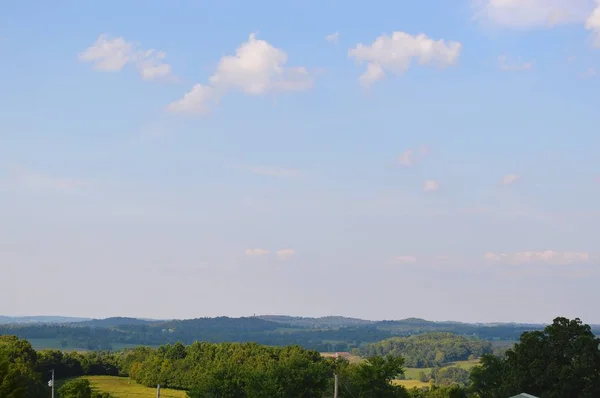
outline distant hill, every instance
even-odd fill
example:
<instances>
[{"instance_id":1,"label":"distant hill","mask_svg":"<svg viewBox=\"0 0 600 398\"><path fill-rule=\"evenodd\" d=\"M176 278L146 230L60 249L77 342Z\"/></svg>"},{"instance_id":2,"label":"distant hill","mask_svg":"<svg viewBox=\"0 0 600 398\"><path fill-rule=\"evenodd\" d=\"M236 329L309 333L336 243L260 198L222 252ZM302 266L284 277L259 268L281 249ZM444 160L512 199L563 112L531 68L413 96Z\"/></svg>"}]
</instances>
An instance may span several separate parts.
<instances>
[{"instance_id":1,"label":"distant hill","mask_svg":"<svg viewBox=\"0 0 600 398\"><path fill-rule=\"evenodd\" d=\"M360 326L369 325L375 323L374 321L338 316L330 316L317 318L305 317L297 317L282 315L260 315L262 316L257 316L257 318L273 322L281 323L294 326L313 328L335 328L351 326Z\"/></svg>"},{"instance_id":2,"label":"distant hill","mask_svg":"<svg viewBox=\"0 0 600 398\"><path fill-rule=\"evenodd\" d=\"M72 317L58 316L32 316L14 317L4 316L0 315L0 324L6 324L41 323L55 324L68 323L77 323L87 321L91 318Z\"/></svg>"},{"instance_id":3,"label":"distant hill","mask_svg":"<svg viewBox=\"0 0 600 398\"><path fill-rule=\"evenodd\" d=\"M106 328L112 328L127 325L148 325L154 323L160 322L160 321L141 319L137 318L121 317L110 317L112 318L98 319L93 319L84 321L79 323L79 325L84 326Z\"/></svg>"}]
</instances>

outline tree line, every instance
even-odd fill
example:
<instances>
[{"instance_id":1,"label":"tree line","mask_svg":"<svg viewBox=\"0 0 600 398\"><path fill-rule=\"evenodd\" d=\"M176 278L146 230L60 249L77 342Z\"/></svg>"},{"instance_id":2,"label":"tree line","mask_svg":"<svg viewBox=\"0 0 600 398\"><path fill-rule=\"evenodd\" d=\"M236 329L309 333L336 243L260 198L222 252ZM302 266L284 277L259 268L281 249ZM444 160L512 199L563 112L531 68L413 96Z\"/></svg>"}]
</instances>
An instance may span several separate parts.
<instances>
[{"instance_id":1,"label":"tree line","mask_svg":"<svg viewBox=\"0 0 600 398\"><path fill-rule=\"evenodd\" d=\"M543 398L559 398L565 397L592 398L600 396L600 339L595 337L589 326L576 319L556 318L553 324L540 331L524 332L514 347L508 350L502 359L488 353L483 354L481 364L472 369L465 381L464 371L442 369L434 375L438 385L427 389L407 389L392 382L402 376L406 364L403 357L390 354L382 356L372 356L355 365L343 359L322 357L317 351L304 349L298 346L274 347L250 343L219 343L197 342L187 346L180 343L166 345L155 349L144 347L118 352L64 353L56 350L36 352L27 341L13 336L0 336L0 396L8 398L41 397L48 395L47 381L50 369L54 369L59 377L101 374L129 377L141 384L153 386L159 383L163 386L187 390L189 398L332 398L334 374L339 378L339 398L359 397L364 398L505 398L523 392ZM85 380L77 379L64 385L63 398L102 396L92 390ZM461 378L463 382L455 382L454 378Z\"/></svg>"}]
</instances>

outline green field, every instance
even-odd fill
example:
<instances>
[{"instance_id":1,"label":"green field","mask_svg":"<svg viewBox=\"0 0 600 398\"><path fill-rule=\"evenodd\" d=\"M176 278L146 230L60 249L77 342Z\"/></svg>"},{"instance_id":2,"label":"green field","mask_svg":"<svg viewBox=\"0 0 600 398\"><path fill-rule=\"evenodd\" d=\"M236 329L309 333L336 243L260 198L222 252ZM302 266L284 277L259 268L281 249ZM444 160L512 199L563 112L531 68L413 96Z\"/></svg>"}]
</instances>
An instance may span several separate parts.
<instances>
[{"instance_id":1,"label":"green field","mask_svg":"<svg viewBox=\"0 0 600 398\"><path fill-rule=\"evenodd\" d=\"M396 380L395 383L403 385L408 388L417 387L428 386L430 383L419 382L419 372L425 372L428 376L431 372L433 368L406 368L404 373L407 380ZM469 370L473 367L480 363L478 358L473 360L469 360L452 362L446 363L443 367L453 366L457 366L467 370Z\"/></svg>"},{"instance_id":2,"label":"green field","mask_svg":"<svg viewBox=\"0 0 600 398\"><path fill-rule=\"evenodd\" d=\"M408 389L414 388L415 387L420 388L429 386L431 385L427 382L422 382L418 380L395 380L394 379L393 384L397 385L401 385Z\"/></svg>"},{"instance_id":3,"label":"green field","mask_svg":"<svg viewBox=\"0 0 600 398\"><path fill-rule=\"evenodd\" d=\"M156 389L143 386L128 378L108 376L85 376L91 383L94 389L98 391L111 393L115 398L131 398L152 397L156 397ZM186 392L182 391L167 389L161 389L161 398L186 398ZM57 382L57 389L64 383L62 382Z\"/></svg>"}]
</instances>

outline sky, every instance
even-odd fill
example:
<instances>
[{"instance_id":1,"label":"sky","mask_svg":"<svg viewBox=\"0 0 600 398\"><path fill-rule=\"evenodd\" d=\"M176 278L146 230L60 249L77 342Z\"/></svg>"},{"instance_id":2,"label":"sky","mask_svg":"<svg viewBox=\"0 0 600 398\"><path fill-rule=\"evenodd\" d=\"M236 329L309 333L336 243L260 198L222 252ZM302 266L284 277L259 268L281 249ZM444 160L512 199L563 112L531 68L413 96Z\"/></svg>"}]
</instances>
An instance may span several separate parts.
<instances>
[{"instance_id":1,"label":"sky","mask_svg":"<svg viewBox=\"0 0 600 398\"><path fill-rule=\"evenodd\" d=\"M600 111L600 3L590 0L282 1L185 0L23 1L2 3L0 11L0 266L0 315L126 316L160 318L278 314L305 316L343 315L376 320L418 317L430 320L548 322L559 315L600 324L597 304L600 300Z\"/></svg>"}]
</instances>

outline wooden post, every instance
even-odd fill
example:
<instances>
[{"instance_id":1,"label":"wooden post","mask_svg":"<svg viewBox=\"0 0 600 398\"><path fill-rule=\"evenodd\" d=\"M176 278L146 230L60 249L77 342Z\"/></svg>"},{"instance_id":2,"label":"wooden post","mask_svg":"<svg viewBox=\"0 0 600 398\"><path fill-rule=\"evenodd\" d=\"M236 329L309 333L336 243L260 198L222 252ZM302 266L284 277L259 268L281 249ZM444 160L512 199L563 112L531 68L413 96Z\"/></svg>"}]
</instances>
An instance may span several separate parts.
<instances>
[{"instance_id":1,"label":"wooden post","mask_svg":"<svg viewBox=\"0 0 600 398\"><path fill-rule=\"evenodd\" d=\"M334 398L338 398L338 375L336 374L334 374Z\"/></svg>"},{"instance_id":2,"label":"wooden post","mask_svg":"<svg viewBox=\"0 0 600 398\"><path fill-rule=\"evenodd\" d=\"M160 398L160 384L158 384L157 387L157 398Z\"/></svg>"},{"instance_id":3,"label":"wooden post","mask_svg":"<svg viewBox=\"0 0 600 398\"><path fill-rule=\"evenodd\" d=\"M52 369L52 398L54 398L54 369ZM48 377L47 375L46 377Z\"/></svg>"}]
</instances>

